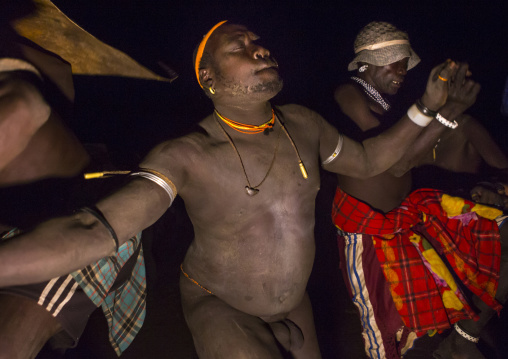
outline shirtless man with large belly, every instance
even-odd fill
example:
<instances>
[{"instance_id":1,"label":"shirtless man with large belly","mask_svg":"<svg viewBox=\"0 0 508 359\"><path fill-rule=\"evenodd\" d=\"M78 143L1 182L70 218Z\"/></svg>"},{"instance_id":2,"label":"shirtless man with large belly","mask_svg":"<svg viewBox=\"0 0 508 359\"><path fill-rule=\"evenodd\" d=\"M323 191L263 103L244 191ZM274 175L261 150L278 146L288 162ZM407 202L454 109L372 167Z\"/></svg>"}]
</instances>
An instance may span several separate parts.
<instances>
[{"instance_id":1,"label":"shirtless man with large belly","mask_svg":"<svg viewBox=\"0 0 508 359\"><path fill-rule=\"evenodd\" d=\"M251 197L246 194L241 164L230 143L214 119L205 127L210 137L195 142L206 143L200 152L205 153L189 175L189 181L179 194L185 199L186 207L194 227L195 237L187 253L182 267L184 272L206 289L200 288L183 275L181 281L182 301L192 332L210 340L195 341L199 353L216 353L215 343L223 345L215 340L218 324L224 332L219 316L208 317L201 312L210 304L217 311L219 306L224 316L235 313L237 319L250 327L267 327L265 321L293 329L292 338L284 340L286 347L296 349L303 340L302 335L291 322L281 320L293 318L289 314L301 305L305 307L305 326L300 317L295 318L305 338L305 345L316 351L317 345L308 298L302 303L313 264L315 251L314 234L314 204L319 185L319 165L317 156L308 156L319 152L317 134L307 132L314 130L305 122L316 115L304 108L290 105L281 107L280 112L293 140L297 144L308 174L308 179L304 179L298 168L298 161L293 146L277 122L269 136L259 135L253 144L243 140L232 131L228 132L241 154L246 169L259 168L258 173L247 170L250 183L260 183L274 156L274 147L278 146L275 161L269 175L259 188L259 193ZM203 190L203 178L207 178L206 184L208 193L206 203L198 196L187 197L185 192L196 193ZM228 336L233 343L255 339L239 333L235 329ZM205 318L213 322L213 326L204 326ZM261 157L251 155L264 152L266 156ZM215 168L211 174L203 168ZM222 325L231 328L229 322L225 321ZM193 177L198 179L194 187ZM242 311L250 316L240 315ZM229 183L224 189L224 181Z\"/></svg>"},{"instance_id":2,"label":"shirtless man with large belly","mask_svg":"<svg viewBox=\"0 0 508 359\"><path fill-rule=\"evenodd\" d=\"M257 43L258 37L244 26L220 22L209 31L198 46L195 56L195 71L200 85L213 102L215 111L199 123L198 130L177 139L165 142L154 148L133 173L125 186L97 203L95 214L87 211L47 221L34 230L0 247L0 286L28 283L70 271L109 254L129 237L153 223L168 209L177 193L182 197L194 228L195 237L183 262L180 284L184 313L200 358L281 358L289 353L295 358L321 358L306 287L314 258L314 216L315 198L320 185L319 168L363 178L378 174L392 165L425 125L406 115L382 136L357 143L341 135L317 113L298 105L272 106L269 101L283 88L278 68L269 51ZM439 108L446 99L448 89L437 80L437 75L450 76L457 70L451 62L433 68L423 99L428 107Z\"/></svg>"}]
</instances>

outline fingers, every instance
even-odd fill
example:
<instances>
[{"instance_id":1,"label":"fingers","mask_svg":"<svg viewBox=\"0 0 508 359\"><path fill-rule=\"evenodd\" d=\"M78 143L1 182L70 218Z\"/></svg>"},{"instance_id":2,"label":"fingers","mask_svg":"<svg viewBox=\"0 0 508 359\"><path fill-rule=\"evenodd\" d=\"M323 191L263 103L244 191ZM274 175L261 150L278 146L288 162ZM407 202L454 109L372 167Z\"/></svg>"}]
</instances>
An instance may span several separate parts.
<instances>
[{"instance_id":1,"label":"fingers","mask_svg":"<svg viewBox=\"0 0 508 359\"><path fill-rule=\"evenodd\" d=\"M475 186L475 187L471 189L470 194L471 197L473 201L478 202L481 200L482 192L482 190L483 188L479 186Z\"/></svg>"},{"instance_id":2,"label":"fingers","mask_svg":"<svg viewBox=\"0 0 508 359\"><path fill-rule=\"evenodd\" d=\"M472 80L468 79L462 83L462 85L458 84L456 85L452 83L449 85L458 87L458 90L462 91L465 95L471 98L476 97L479 92L481 88L480 84Z\"/></svg>"},{"instance_id":3,"label":"fingers","mask_svg":"<svg viewBox=\"0 0 508 359\"><path fill-rule=\"evenodd\" d=\"M455 76L451 77L450 79L452 83L461 85L464 84L465 78L466 80L467 72L469 71L467 63L459 63Z\"/></svg>"},{"instance_id":4,"label":"fingers","mask_svg":"<svg viewBox=\"0 0 508 359\"><path fill-rule=\"evenodd\" d=\"M433 80L439 80L445 82L452 78L456 73L458 69L458 64L453 61L449 59L445 62L435 67L432 72L432 76Z\"/></svg>"},{"instance_id":5,"label":"fingers","mask_svg":"<svg viewBox=\"0 0 508 359\"><path fill-rule=\"evenodd\" d=\"M471 190L471 197L474 202L481 204L495 207L501 209L505 209L508 205L508 197L497 193L493 191L484 188L480 186L477 186Z\"/></svg>"},{"instance_id":6,"label":"fingers","mask_svg":"<svg viewBox=\"0 0 508 359\"><path fill-rule=\"evenodd\" d=\"M429 78L433 82L438 80L438 75L439 77L441 73L448 64L449 63L445 62L434 67L431 71Z\"/></svg>"},{"instance_id":7,"label":"fingers","mask_svg":"<svg viewBox=\"0 0 508 359\"><path fill-rule=\"evenodd\" d=\"M450 78L448 82L449 87L448 92L449 97L447 98L451 101L458 102L471 105L476 101L476 98L481 88L480 84L479 84L470 78L471 72L467 63L457 63L457 69L455 75Z\"/></svg>"},{"instance_id":8,"label":"fingers","mask_svg":"<svg viewBox=\"0 0 508 359\"><path fill-rule=\"evenodd\" d=\"M452 60L447 60L447 61L433 68L429 76L425 92L421 99L423 104L430 109L436 111L445 104L448 94L448 79L455 73L457 65Z\"/></svg>"},{"instance_id":9,"label":"fingers","mask_svg":"<svg viewBox=\"0 0 508 359\"><path fill-rule=\"evenodd\" d=\"M465 84L468 79L472 76L472 72L470 71L468 63L458 63L457 65L458 67L455 76L450 77L450 85L452 84L456 84L460 85Z\"/></svg>"},{"instance_id":10,"label":"fingers","mask_svg":"<svg viewBox=\"0 0 508 359\"><path fill-rule=\"evenodd\" d=\"M481 88L481 85L473 81L468 81L466 85L468 86L468 90L471 96L473 96L476 98Z\"/></svg>"}]
</instances>

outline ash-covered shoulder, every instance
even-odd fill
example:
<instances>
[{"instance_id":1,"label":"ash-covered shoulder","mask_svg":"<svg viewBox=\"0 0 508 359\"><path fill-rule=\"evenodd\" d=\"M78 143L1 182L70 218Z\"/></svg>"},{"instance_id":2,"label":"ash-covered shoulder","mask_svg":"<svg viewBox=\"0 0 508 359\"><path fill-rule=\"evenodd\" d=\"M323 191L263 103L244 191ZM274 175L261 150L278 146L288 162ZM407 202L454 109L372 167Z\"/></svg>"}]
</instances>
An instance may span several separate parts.
<instances>
[{"instance_id":1,"label":"ash-covered shoulder","mask_svg":"<svg viewBox=\"0 0 508 359\"><path fill-rule=\"evenodd\" d=\"M212 144L209 135L206 131L197 129L197 130L189 133L181 137L163 142L153 148L141 163L140 167L154 170L163 174L172 181L180 193L184 190L190 176L195 168L203 165L202 160Z\"/></svg>"},{"instance_id":2,"label":"ash-covered shoulder","mask_svg":"<svg viewBox=\"0 0 508 359\"><path fill-rule=\"evenodd\" d=\"M184 162L191 157L205 150L206 147L209 146L212 141L212 137L208 131L200 123L188 133L180 137L162 142L152 149L147 157L154 157L161 156L165 157L170 156L175 160Z\"/></svg>"},{"instance_id":3,"label":"ash-covered shoulder","mask_svg":"<svg viewBox=\"0 0 508 359\"><path fill-rule=\"evenodd\" d=\"M280 120L290 123L294 123L298 124L302 123L308 125L312 123L317 125L321 125L325 121L323 117L317 112L307 107L301 105L295 104L289 104L281 106L275 106L281 113L283 118Z\"/></svg>"}]
</instances>

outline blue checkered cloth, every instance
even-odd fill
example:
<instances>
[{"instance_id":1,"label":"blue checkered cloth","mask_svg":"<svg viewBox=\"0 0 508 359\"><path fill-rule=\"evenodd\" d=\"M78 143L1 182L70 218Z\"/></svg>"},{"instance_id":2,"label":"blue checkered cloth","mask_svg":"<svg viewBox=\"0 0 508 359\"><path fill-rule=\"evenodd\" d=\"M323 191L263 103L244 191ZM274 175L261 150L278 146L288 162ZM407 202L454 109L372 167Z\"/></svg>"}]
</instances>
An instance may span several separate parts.
<instances>
[{"instance_id":1,"label":"blue checkered cloth","mask_svg":"<svg viewBox=\"0 0 508 359\"><path fill-rule=\"evenodd\" d=\"M107 320L109 329L109 340L118 357L129 346L143 325L146 313L146 277L143 250L141 246L136 264L129 279L115 290L110 290L120 270L141 244L141 232L121 246L115 255L101 259L97 262L71 274L87 295L97 307L101 306Z\"/></svg>"},{"instance_id":2,"label":"blue checkered cloth","mask_svg":"<svg viewBox=\"0 0 508 359\"><path fill-rule=\"evenodd\" d=\"M143 250L141 242L142 231L121 246L116 254L102 259L86 267L71 274L83 291L97 307L101 306L107 320L109 329L109 340L118 357L123 353L132 342L142 326L146 315L146 277ZM111 289L120 271L127 261L140 246L136 262L129 279L113 290ZM0 240L11 238L23 232L18 229L14 229L1 236Z\"/></svg>"}]
</instances>

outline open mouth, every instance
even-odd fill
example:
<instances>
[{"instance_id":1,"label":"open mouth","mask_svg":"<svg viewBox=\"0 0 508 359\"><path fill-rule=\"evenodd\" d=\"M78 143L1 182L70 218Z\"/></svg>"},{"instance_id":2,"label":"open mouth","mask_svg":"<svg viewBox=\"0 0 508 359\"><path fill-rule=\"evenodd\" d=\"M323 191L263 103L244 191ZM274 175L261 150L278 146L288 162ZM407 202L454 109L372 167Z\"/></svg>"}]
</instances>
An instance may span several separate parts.
<instances>
[{"instance_id":1,"label":"open mouth","mask_svg":"<svg viewBox=\"0 0 508 359\"><path fill-rule=\"evenodd\" d=\"M392 83L392 87L395 89L397 89L401 88L402 84L403 81L392 80L391 83Z\"/></svg>"}]
</instances>

